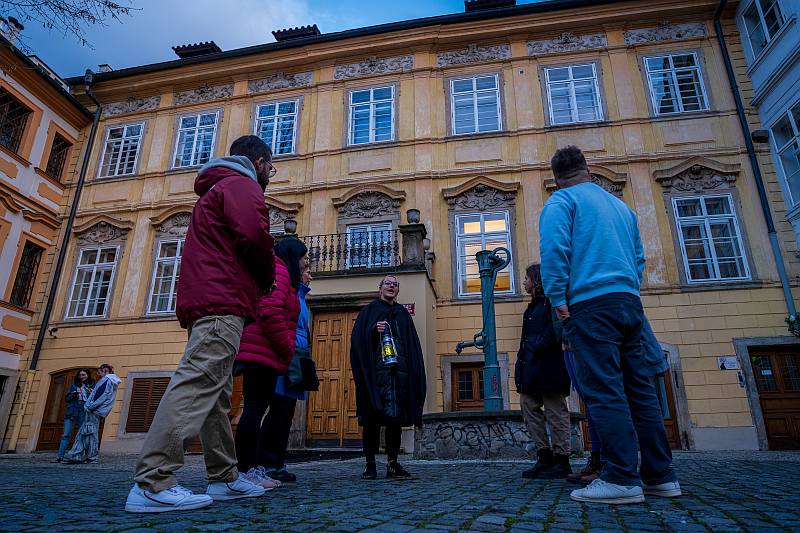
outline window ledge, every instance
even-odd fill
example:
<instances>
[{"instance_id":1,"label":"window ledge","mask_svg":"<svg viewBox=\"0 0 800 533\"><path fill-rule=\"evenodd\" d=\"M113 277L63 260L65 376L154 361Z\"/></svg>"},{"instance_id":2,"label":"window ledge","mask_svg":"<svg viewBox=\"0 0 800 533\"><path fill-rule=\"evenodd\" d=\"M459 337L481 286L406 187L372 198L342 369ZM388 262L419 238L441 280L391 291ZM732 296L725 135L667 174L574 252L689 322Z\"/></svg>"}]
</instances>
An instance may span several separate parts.
<instances>
[{"instance_id":1,"label":"window ledge","mask_svg":"<svg viewBox=\"0 0 800 533\"><path fill-rule=\"evenodd\" d=\"M761 288L765 285L762 281L744 280L726 282L724 281L713 281L688 285L683 284L680 288L681 292L699 292L708 291L727 290L744 289Z\"/></svg>"},{"instance_id":2,"label":"window ledge","mask_svg":"<svg viewBox=\"0 0 800 533\"><path fill-rule=\"evenodd\" d=\"M706 110L688 111L666 114L653 115L649 118L651 122L665 122L679 120L684 120L696 118L708 118L718 116L719 112L712 109L704 109Z\"/></svg>"},{"instance_id":3,"label":"window ledge","mask_svg":"<svg viewBox=\"0 0 800 533\"><path fill-rule=\"evenodd\" d=\"M484 132L461 134L450 134L444 137L444 141L449 142L449 141L468 140L501 137L508 135L510 132L507 130L497 130L499 131Z\"/></svg>"},{"instance_id":4,"label":"window ledge","mask_svg":"<svg viewBox=\"0 0 800 533\"><path fill-rule=\"evenodd\" d=\"M5 300L0 299L0 308L3 308L15 311L20 313L29 315L29 319L34 314L34 310L27 308L18 306Z\"/></svg>"},{"instance_id":5,"label":"window ledge","mask_svg":"<svg viewBox=\"0 0 800 533\"><path fill-rule=\"evenodd\" d=\"M400 141L396 139L389 141L382 141L360 144L355 144L343 146L341 149L342 152L351 152L355 151L376 149L385 148L391 148L396 147L400 145Z\"/></svg>"},{"instance_id":6,"label":"window ledge","mask_svg":"<svg viewBox=\"0 0 800 533\"><path fill-rule=\"evenodd\" d=\"M63 189L65 186L60 180L49 174L44 170L36 166L34 169L35 173L52 184L57 186Z\"/></svg>"},{"instance_id":7,"label":"window ledge","mask_svg":"<svg viewBox=\"0 0 800 533\"><path fill-rule=\"evenodd\" d=\"M570 129L568 130L595 128L599 126L604 127L613 125L613 121L609 119L604 119L599 121L571 123L554 125L550 124L546 124L544 128L544 132L556 131Z\"/></svg>"},{"instance_id":8,"label":"window ledge","mask_svg":"<svg viewBox=\"0 0 800 533\"><path fill-rule=\"evenodd\" d=\"M173 168L170 168L163 173L166 175L173 175L185 173L196 173L203 165L195 165L197 166Z\"/></svg>"},{"instance_id":9,"label":"window ledge","mask_svg":"<svg viewBox=\"0 0 800 533\"><path fill-rule=\"evenodd\" d=\"M26 167L27 168L33 165L26 159L20 155L1 144L0 145L0 152L4 153Z\"/></svg>"},{"instance_id":10,"label":"window ledge","mask_svg":"<svg viewBox=\"0 0 800 533\"><path fill-rule=\"evenodd\" d=\"M795 25L797 17L796 15L792 15L785 23L782 28L778 31L768 44L754 59L752 63L748 68L746 72L748 77L752 78L752 73L757 70L763 61L771 55L771 50L775 47L777 42L782 39L783 35L788 34L789 29Z\"/></svg>"},{"instance_id":11,"label":"window ledge","mask_svg":"<svg viewBox=\"0 0 800 533\"><path fill-rule=\"evenodd\" d=\"M138 179L140 176L137 174L128 174L126 175L117 176L101 177L96 177L91 180L91 183L95 184L104 183L108 183L126 181Z\"/></svg>"}]
</instances>

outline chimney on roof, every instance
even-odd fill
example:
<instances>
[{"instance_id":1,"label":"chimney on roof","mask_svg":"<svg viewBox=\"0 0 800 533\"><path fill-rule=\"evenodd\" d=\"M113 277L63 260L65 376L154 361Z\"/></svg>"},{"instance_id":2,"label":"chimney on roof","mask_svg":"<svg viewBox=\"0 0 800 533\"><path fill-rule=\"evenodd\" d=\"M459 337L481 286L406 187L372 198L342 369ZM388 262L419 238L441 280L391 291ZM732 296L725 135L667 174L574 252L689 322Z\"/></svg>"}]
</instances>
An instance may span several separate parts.
<instances>
[{"instance_id":1,"label":"chimney on roof","mask_svg":"<svg viewBox=\"0 0 800 533\"><path fill-rule=\"evenodd\" d=\"M16 18L9 16L8 18L0 17L0 33L9 41L16 46L20 34L24 29L24 27Z\"/></svg>"},{"instance_id":2,"label":"chimney on roof","mask_svg":"<svg viewBox=\"0 0 800 533\"><path fill-rule=\"evenodd\" d=\"M179 58L183 59L223 52L222 51L219 46L213 41L206 42L203 42L172 47L173 50Z\"/></svg>"},{"instance_id":3,"label":"chimney on roof","mask_svg":"<svg viewBox=\"0 0 800 533\"><path fill-rule=\"evenodd\" d=\"M305 37L317 36L321 34L316 24L298 27L271 31L276 41L283 41Z\"/></svg>"},{"instance_id":4,"label":"chimney on roof","mask_svg":"<svg viewBox=\"0 0 800 533\"><path fill-rule=\"evenodd\" d=\"M112 67L111 68L109 64L99 64L98 67L98 72L101 73L111 72L113 70Z\"/></svg>"},{"instance_id":5,"label":"chimney on roof","mask_svg":"<svg viewBox=\"0 0 800 533\"><path fill-rule=\"evenodd\" d=\"M470 12L501 8L512 7L516 5L516 0L464 0L465 12Z\"/></svg>"}]
</instances>

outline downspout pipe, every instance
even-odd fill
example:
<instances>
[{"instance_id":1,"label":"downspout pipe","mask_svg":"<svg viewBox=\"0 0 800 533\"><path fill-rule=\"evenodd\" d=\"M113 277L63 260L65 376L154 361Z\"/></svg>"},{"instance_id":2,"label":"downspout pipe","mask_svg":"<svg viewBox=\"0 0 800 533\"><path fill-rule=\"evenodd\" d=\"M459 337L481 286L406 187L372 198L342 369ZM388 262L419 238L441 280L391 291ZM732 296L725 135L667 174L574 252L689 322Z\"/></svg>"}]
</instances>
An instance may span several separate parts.
<instances>
[{"instance_id":1,"label":"downspout pipe","mask_svg":"<svg viewBox=\"0 0 800 533\"><path fill-rule=\"evenodd\" d=\"M769 239L776 264L789 316L792 321L797 317L797 313L783 259L773 218L770 208L767 194L751 135L751 131L746 116L735 75L726 44L720 18L728 0L720 0L720 3L714 15L714 24L716 35L724 63L728 79L733 95L740 124L753 173L762 211L767 225Z\"/></svg>"},{"instance_id":2,"label":"downspout pipe","mask_svg":"<svg viewBox=\"0 0 800 533\"><path fill-rule=\"evenodd\" d=\"M51 316L66 256L69 241L79 205L94 141L102 111L102 106L92 93L91 88L93 80L93 72L87 68L84 78L86 96L93 102L96 107L90 132L85 144L86 147L68 217L65 226L64 236L59 250L52 277L51 284L36 341L30 363L29 370L36 370L40 354Z\"/></svg>"}]
</instances>

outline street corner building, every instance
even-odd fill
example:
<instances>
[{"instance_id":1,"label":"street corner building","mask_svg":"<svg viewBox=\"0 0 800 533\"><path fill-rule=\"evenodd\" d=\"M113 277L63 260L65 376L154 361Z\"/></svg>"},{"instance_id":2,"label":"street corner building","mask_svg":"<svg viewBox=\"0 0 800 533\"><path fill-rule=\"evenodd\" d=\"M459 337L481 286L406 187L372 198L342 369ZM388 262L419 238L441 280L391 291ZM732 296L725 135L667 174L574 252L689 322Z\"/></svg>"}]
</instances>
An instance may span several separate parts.
<instances>
[{"instance_id":1,"label":"street corner building","mask_svg":"<svg viewBox=\"0 0 800 533\"><path fill-rule=\"evenodd\" d=\"M642 299L670 369L656 379L671 446L684 449L784 449L800 447L800 339L788 330L789 304L798 295L798 246L793 227L799 114L790 115L789 129L775 130L784 143L751 143L751 133L762 129L750 77L759 64L750 47L766 27L772 43L798 34L788 0L731 1L718 13L719 2L708 0L570 2L555 0L516 6L511 2L467 2L466 12L326 34L313 25L273 32L277 42L224 52L212 42L176 46L174 61L95 73L91 92L101 105L97 135L87 144L93 104L85 93L83 77L66 80L88 113L42 79L17 81L5 68L0 83L2 128L21 112L30 112L15 149L0 138L0 239L5 290L2 311L0 367L9 367L0 404L3 451L55 450L61 430L64 387L77 368L111 362L122 380L115 408L104 423L101 451L138 451L187 339L173 315L183 241L195 198L193 183L199 165L224 154L235 137L255 133L272 147L277 174L265 192L274 234L294 234L307 244L315 280L307 302L312 314L312 351L322 385L296 413L291 440L292 447L350 446L360 442L349 356L350 332L359 308L374 299L383 274L397 274L401 302L411 313L423 347L427 377L426 422L458 436L483 407L483 354L454 349L482 327L477 250L506 247L513 259L496 279L497 343L504 411L494 417L498 425L520 416L513 372L526 298L521 287L526 265L538 261L538 217L555 187L548 161L557 148L575 144L586 153L593 181L636 211L647 259ZM45 333L40 332L56 251L50 244L66 240L66 255ZM84 153L89 163L71 231L61 222L69 215ZM60 178L49 171L55 137L69 144ZM32 288L28 301L14 300L19 277ZM232 422L238 421L242 390L234 388ZM39 246L37 261L27 259L27 241ZM786 110L800 99L796 75L795 81ZM409 428L402 444L409 452L415 445ZM417 449L437 449L418 437Z\"/></svg>"}]
</instances>

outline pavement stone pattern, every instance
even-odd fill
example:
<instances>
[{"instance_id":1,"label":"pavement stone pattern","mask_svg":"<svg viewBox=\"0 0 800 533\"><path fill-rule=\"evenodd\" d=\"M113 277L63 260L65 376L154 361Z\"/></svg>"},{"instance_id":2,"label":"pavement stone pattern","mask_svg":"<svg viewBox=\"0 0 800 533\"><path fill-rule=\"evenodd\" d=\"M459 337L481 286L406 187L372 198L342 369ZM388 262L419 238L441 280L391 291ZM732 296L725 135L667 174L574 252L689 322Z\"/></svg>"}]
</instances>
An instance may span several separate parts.
<instances>
[{"instance_id":1,"label":"pavement stone pattern","mask_svg":"<svg viewBox=\"0 0 800 533\"><path fill-rule=\"evenodd\" d=\"M262 497L215 504L199 511L140 515L123 512L135 458L130 456L102 457L100 465L72 465L51 464L52 454L0 455L0 531L124 531L128 533L149 532L275 531L288 532L373 530L390 533L421 532L545 532L589 531L608 532L657 531L702 532L753 531L800 531L800 452L677 452L674 461L685 496L675 499L651 497L643 504L616 506L572 502L568 494L575 486L560 480L522 480L519 473L530 463L491 461L415 461L408 457L400 460L418 479L407 481L385 480L379 457L379 481L360 481L363 462L359 459L311 462L289 466L299 479ZM190 456L179 478L182 484L195 491L205 491L204 467L200 456Z\"/></svg>"}]
</instances>

